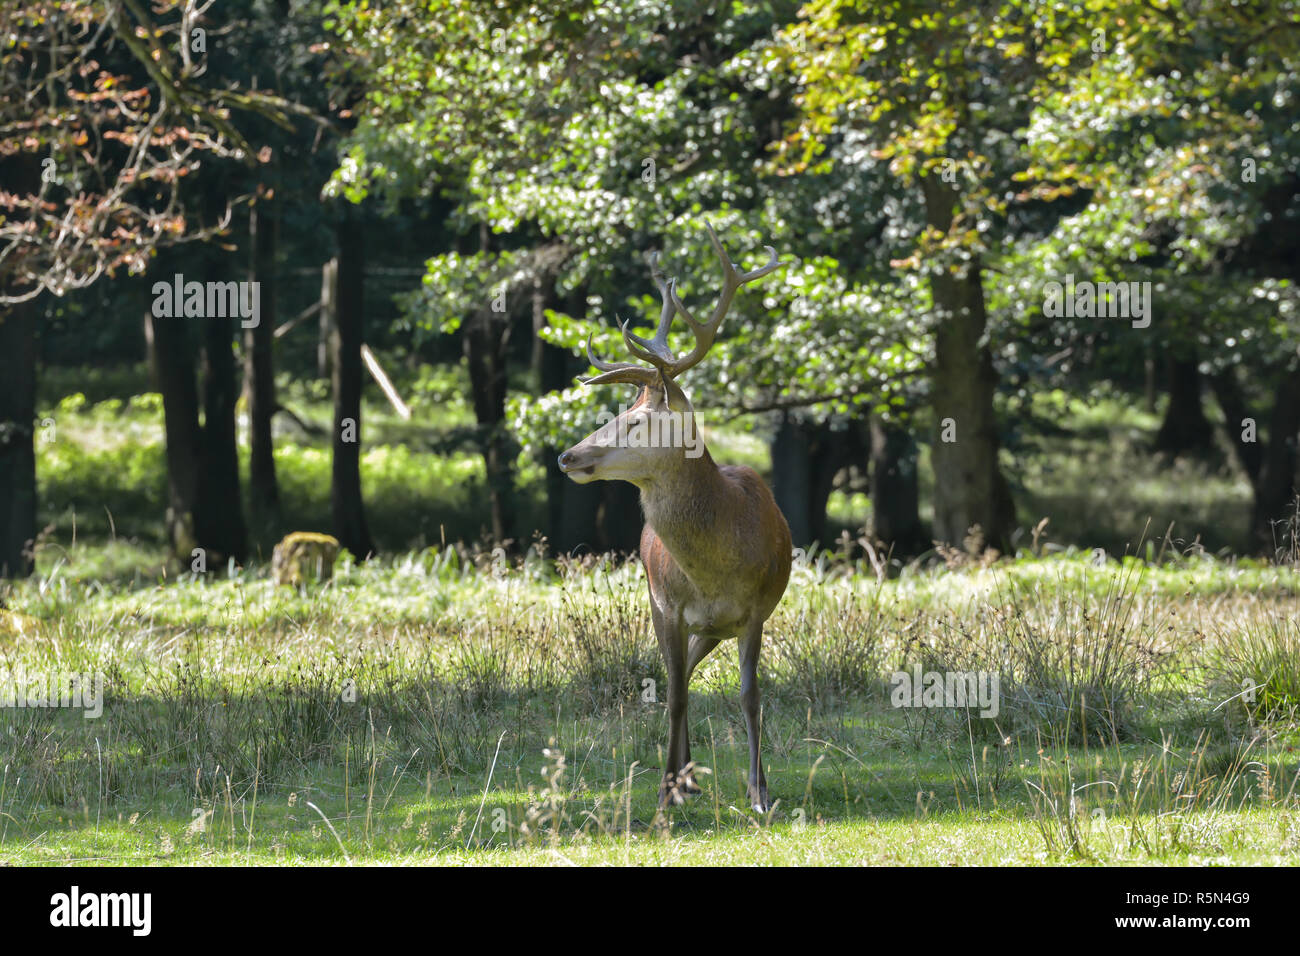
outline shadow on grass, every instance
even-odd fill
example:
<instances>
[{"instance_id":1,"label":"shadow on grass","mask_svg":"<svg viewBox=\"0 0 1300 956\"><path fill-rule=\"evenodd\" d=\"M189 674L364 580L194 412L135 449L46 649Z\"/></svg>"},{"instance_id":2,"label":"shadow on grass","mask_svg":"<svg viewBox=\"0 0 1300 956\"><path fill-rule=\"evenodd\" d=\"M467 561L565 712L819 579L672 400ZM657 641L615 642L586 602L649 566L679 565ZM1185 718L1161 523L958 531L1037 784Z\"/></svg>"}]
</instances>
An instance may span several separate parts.
<instances>
[{"instance_id":1,"label":"shadow on grass","mask_svg":"<svg viewBox=\"0 0 1300 956\"><path fill-rule=\"evenodd\" d=\"M574 708L572 687L557 686L544 693L479 695L438 681L345 699L313 687L240 695L178 686L166 695L106 696L104 717L90 721L65 710L0 710L0 759L6 768L0 790L0 857L19 853L23 861L86 860L201 861L205 855L252 851L254 856L324 862L653 836L665 831L656 800L667 721L662 705L629 701L598 711ZM1027 821L1033 814L1028 780L1063 787L1072 762L1084 769L1076 782L1123 774L1125 765L1156 758L1168 741L1132 740L1113 750L1080 747L1043 752L1041 742L1024 738L1001 750L951 722L919 723L868 696L819 709L787 686L768 687L763 760L776 811L766 819L746 806L747 740L733 693L692 693L690 738L704 793L665 815L674 836L690 840L787 824L921 820L944 814L1002 814ZM1276 766L1277 780L1296 773L1294 761Z\"/></svg>"}]
</instances>

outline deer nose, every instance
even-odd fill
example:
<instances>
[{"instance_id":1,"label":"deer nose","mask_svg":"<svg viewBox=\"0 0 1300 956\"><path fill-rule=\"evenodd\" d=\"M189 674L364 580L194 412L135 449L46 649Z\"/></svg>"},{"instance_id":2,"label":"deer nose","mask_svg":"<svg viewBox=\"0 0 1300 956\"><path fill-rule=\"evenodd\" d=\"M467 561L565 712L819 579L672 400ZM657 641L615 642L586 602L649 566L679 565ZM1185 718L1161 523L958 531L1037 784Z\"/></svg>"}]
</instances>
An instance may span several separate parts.
<instances>
[{"instance_id":1,"label":"deer nose","mask_svg":"<svg viewBox=\"0 0 1300 956\"><path fill-rule=\"evenodd\" d=\"M561 470L567 470L568 468L573 462L575 458L571 450L562 453L558 459L558 464Z\"/></svg>"}]
</instances>

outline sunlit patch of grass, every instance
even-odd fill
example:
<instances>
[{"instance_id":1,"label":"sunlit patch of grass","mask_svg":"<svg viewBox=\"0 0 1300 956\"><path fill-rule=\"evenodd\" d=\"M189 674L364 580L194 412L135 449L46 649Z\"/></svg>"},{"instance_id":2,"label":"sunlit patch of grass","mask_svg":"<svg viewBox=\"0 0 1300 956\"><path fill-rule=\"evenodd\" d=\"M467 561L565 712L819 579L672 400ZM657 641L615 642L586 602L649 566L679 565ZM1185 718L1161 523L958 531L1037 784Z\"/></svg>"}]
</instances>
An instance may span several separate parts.
<instances>
[{"instance_id":1,"label":"sunlit patch of grass","mask_svg":"<svg viewBox=\"0 0 1300 956\"><path fill-rule=\"evenodd\" d=\"M871 519L872 507L870 497L863 492L847 492L838 489L832 492L828 500L827 511L828 522L836 526L848 529L860 529L866 527Z\"/></svg>"},{"instance_id":2,"label":"sunlit patch of grass","mask_svg":"<svg viewBox=\"0 0 1300 956\"><path fill-rule=\"evenodd\" d=\"M1295 619L1280 616L1248 619L1234 627L1219 625L1215 627L1214 639L1206 656L1206 671L1213 676L1215 691L1224 699L1228 714L1245 714L1250 723L1286 721L1294 723L1300 712L1300 628Z\"/></svg>"}]
</instances>

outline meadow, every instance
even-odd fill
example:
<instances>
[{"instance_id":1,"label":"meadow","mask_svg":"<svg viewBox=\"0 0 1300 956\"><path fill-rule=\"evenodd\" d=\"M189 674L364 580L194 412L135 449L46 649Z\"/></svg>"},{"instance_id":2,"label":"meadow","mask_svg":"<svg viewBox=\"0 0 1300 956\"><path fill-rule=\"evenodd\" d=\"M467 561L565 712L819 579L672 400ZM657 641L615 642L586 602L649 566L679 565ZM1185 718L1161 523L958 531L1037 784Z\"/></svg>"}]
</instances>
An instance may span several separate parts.
<instances>
[{"instance_id":1,"label":"meadow","mask_svg":"<svg viewBox=\"0 0 1300 956\"><path fill-rule=\"evenodd\" d=\"M16 864L706 863L727 864L1294 864L1300 845L1296 750L1300 676L1300 578L1294 560L1240 561L1173 534L1136 536L1131 555L1051 542L1047 524L1012 557L991 561L952 551L904 566L883 561L846 534L837 549L800 554L785 599L767 626L760 675L771 814L755 814L743 801L747 755L734 648L725 643L694 676L689 726L704 793L662 813L655 804L667 725L661 669L639 564L599 555L554 556L540 539L514 559L454 541L430 500L474 493L475 461L435 443L427 454L394 451L403 425L375 410L377 441L363 463L379 528L412 528L431 539L362 564L345 555L329 583L277 588L264 561L197 574L165 564L147 519L160 508L160 421L153 396L87 395L49 405L60 434L41 454L46 525L34 578L9 586L0 605L0 697L45 675L103 677L103 716L88 719L78 708L0 707L0 862ZM896 707L895 673L922 671L997 674L1001 700L996 717L971 707ZM311 480L315 450L307 437L279 442L283 479L306 527L327 502L327 484ZM1239 485L1230 473L1192 473L1210 513L1224 513ZM1058 501L1062 523L1080 524L1108 490L1081 474L1073 508ZM754 453L748 435L712 436L722 461ZM1132 508L1143 484L1126 485ZM97 515L85 502L115 502ZM1141 421L1115 425L1141 435ZM839 500L847 525L854 502Z\"/></svg>"},{"instance_id":2,"label":"meadow","mask_svg":"<svg viewBox=\"0 0 1300 956\"><path fill-rule=\"evenodd\" d=\"M51 0L0 6L0 738L0 865L719 864L1033 865L1082 867L1295 864L1300 830L1300 470L1300 229L1300 0L1217 3L889 3L469 2L465 0ZM691 681L689 735L701 792L683 806L656 805L668 752L667 678L651 627L644 568L627 553L641 518L631 486L573 484L622 474L648 488L660 530L711 601L665 600L708 635L764 599L787 544L767 500L633 430L622 462L563 454L633 393L643 387L635 416L691 408L714 462L759 471L792 528L794 571L767 628L758 671L769 811L747 801L753 648L747 645L743 720L736 645L724 642ZM294 532L343 551L321 580L276 582L273 549ZM1152 895L1109 872L1093 916ZM759 559L711 576L691 559L751 547ZM914 898L950 917L955 898L929 885ZM192 894L160 909L192 932ZM683 742L675 683L673 763Z\"/></svg>"}]
</instances>

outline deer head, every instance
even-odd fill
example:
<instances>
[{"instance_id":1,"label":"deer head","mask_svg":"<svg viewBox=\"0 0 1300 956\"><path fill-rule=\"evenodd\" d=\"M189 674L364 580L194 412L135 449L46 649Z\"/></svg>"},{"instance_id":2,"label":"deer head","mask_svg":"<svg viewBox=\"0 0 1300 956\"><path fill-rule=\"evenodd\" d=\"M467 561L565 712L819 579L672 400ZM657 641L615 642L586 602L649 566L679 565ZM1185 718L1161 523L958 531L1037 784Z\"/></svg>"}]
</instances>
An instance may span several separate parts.
<instances>
[{"instance_id":1,"label":"deer head","mask_svg":"<svg viewBox=\"0 0 1300 956\"><path fill-rule=\"evenodd\" d=\"M650 365L604 362L592 353L590 337L586 348L590 363L601 373L585 381L587 385L628 384L639 387L639 394L634 404L558 457L559 468L573 480L583 484L593 480L622 479L643 486L657 476L672 473L681 462L708 456L695 424L693 406L675 379L706 357L739 286L775 271L781 264L773 247L766 247L770 262L751 272L737 272L710 224L704 224L723 269L723 283L715 309L707 322L698 322L678 297L675 279L667 278L659 267L657 253L650 256L651 274L663 303L657 331L650 341L631 333L628 321L620 325L628 352ZM670 351L667 338L674 317L679 314L693 332L696 343L690 352L678 358Z\"/></svg>"}]
</instances>

